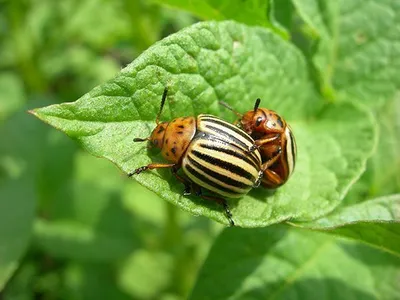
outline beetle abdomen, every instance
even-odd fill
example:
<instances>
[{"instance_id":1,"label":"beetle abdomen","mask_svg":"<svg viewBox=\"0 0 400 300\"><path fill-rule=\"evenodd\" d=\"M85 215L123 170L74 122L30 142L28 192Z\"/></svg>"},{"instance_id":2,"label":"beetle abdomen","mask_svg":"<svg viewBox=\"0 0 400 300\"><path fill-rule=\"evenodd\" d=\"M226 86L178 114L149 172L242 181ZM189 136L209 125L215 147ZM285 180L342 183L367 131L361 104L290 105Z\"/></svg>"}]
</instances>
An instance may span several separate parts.
<instances>
[{"instance_id":1,"label":"beetle abdomen","mask_svg":"<svg viewBox=\"0 0 400 300\"><path fill-rule=\"evenodd\" d=\"M254 143L251 138L241 130L231 124L212 116L206 115L200 115L197 120L198 131L187 150L182 162L182 167L185 173L193 182L218 194L226 197L235 198L241 197L245 194L253 187L260 177L261 163L261 157L258 150L251 154L246 150Z\"/></svg>"}]
</instances>

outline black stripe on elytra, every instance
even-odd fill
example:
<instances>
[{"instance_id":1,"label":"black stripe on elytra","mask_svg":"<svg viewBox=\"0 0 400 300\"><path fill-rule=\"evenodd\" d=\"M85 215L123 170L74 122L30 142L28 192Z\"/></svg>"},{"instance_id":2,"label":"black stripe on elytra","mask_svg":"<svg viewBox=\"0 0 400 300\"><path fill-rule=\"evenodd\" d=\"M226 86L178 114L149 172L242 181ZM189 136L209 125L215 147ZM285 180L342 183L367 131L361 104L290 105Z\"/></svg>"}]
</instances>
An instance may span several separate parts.
<instances>
[{"instance_id":1,"label":"black stripe on elytra","mask_svg":"<svg viewBox=\"0 0 400 300\"><path fill-rule=\"evenodd\" d=\"M292 153L293 167L295 166L296 155L295 146L296 148L294 137L291 131L292 130L289 130L289 134L291 139L291 149Z\"/></svg>"},{"instance_id":2,"label":"black stripe on elytra","mask_svg":"<svg viewBox=\"0 0 400 300\"><path fill-rule=\"evenodd\" d=\"M227 141L229 141L233 144L239 145L241 147L245 149L246 149L250 148L243 142L234 136L230 134L228 130L221 129L213 126L211 125L205 125L205 127L206 127L212 131L213 131L215 136L218 137L218 135L221 136L223 136L227 138Z\"/></svg>"},{"instance_id":3,"label":"black stripe on elytra","mask_svg":"<svg viewBox=\"0 0 400 300\"><path fill-rule=\"evenodd\" d=\"M211 123L215 123L222 126L227 127L239 135L246 139L249 143L254 144L254 140L242 130L239 128L229 123L214 117L210 116L209 116L205 118L203 116L202 120L207 121Z\"/></svg>"},{"instance_id":4,"label":"black stripe on elytra","mask_svg":"<svg viewBox=\"0 0 400 300\"><path fill-rule=\"evenodd\" d=\"M213 142L214 143L222 144L228 148L232 148L232 147L237 149L241 152L247 151L247 147L244 151L243 147L231 142L227 142L226 140L219 138L218 139L218 135L210 133L200 132L193 138L195 139ZM248 153L246 152L246 156L251 159L256 166L258 169L261 162L260 159L256 154L256 152Z\"/></svg>"},{"instance_id":5,"label":"black stripe on elytra","mask_svg":"<svg viewBox=\"0 0 400 300\"><path fill-rule=\"evenodd\" d=\"M235 157L245 161L246 162L251 165L255 168L259 168L259 165L255 159L254 161L254 156L252 155L246 156L241 153L224 147L211 145L202 143L200 143L199 146L206 149L213 150L227 154ZM251 157L252 159L248 158Z\"/></svg>"},{"instance_id":6,"label":"black stripe on elytra","mask_svg":"<svg viewBox=\"0 0 400 300\"><path fill-rule=\"evenodd\" d=\"M216 179L228 185L242 189L247 189L252 186L242 182L235 180L232 178L219 173L212 170L201 164L189 155L187 157L190 163L196 167L198 169L202 171L208 176Z\"/></svg>"},{"instance_id":7,"label":"black stripe on elytra","mask_svg":"<svg viewBox=\"0 0 400 300\"><path fill-rule=\"evenodd\" d=\"M217 158L201 153L200 152L196 150L192 150L191 153L192 154L198 158L216 166L229 171L245 178L249 180L254 181L255 179L253 175L251 173L237 165L231 163L226 161L221 160Z\"/></svg>"},{"instance_id":8,"label":"black stripe on elytra","mask_svg":"<svg viewBox=\"0 0 400 300\"><path fill-rule=\"evenodd\" d=\"M210 186L214 187L216 189L226 193L239 195L243 193L239 193L228 188L226 188L210 180L205 176L198 172L192 167L189 165L185 165L186 170L190 173L196 178Z\"/></svg>"}]
</instances>

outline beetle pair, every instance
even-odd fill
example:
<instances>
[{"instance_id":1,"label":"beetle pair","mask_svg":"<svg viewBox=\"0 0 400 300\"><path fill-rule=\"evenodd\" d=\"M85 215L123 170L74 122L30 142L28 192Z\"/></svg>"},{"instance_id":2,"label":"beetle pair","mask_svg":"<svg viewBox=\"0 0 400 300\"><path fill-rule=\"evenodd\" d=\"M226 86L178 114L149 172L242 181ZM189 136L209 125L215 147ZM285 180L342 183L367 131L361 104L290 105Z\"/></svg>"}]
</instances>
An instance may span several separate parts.
<instances>
[{"instance_id":1,"label":"beetle pair","mask_svg":"<svg viewBox=\"0 0 400 300\"><path fill-rule=\"evenodd\" d=\"M242 115L236 112L234 113L240 117L239 124L241 128L220 119L211 115L202 114L196 117L185 117L177 118L169 122L160 122L159 119L169 90L165 88L162 98L160 108L156 118L156 127L148 138L135 138L135 142L148 141L150 146L160 148L162 155L169 163L153 163L139 168L128 174L130 177L149 169L166 168L171 168L175 177L185 185L184 195L188 195L193 191L203 199L215 201L223 206L230 223L234 225L229 207L223 197L232 198L239 198L248 192L251 188L256 187L261 183L265 188L275 188L286 182L294 168L296 152L296 147L293 135L288 125L275 112L259 107L260 99L257 100L253 110ZM222 197L202 195L201 188L209 190ZM177 174L180 167L188 179ZM221 104L233 111L227 104L221 102Z\"/></svg>"}]
</instances>

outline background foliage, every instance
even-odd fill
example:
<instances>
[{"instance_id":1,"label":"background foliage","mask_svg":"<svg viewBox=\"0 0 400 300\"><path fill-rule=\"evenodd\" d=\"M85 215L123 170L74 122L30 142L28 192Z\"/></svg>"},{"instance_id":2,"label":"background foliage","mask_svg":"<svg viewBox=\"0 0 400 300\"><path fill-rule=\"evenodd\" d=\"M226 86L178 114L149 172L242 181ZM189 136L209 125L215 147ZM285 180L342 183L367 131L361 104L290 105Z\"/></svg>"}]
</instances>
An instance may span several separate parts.
<instances>
[{"instance_id":1,"label":"background foliage","mask_svg":"<svg viewBox=\"0 0 400 300\"><path fill-rule=\"evenodd\" d=\"M72 299L185 299L202 299L313 298L400 299L398 285L400 274L400 99L399 95L400 39L400 6L397 1L261 1L143 1L69 0L60 2L31 0L4 1L0 2L0 258L0 297L7 299L59 298ZM255 227L290 219L287 223L257 229L227 228L205 217L194 217L175 206L224 222L223 216L210 204L179 198L180 187L166 185L160 193L160 187L172 180L166 172L158 176L150 174L137 180L155 191L157 195L132 180L108 161L96 158L83 151L79 144L92 153L109 158L126 171L149 160L145 153L127 162L124 158L139 149L129 148L130 137L151 127L164 84L170 84L182 111L166 111L166 116L182 115L190 109L193 113L210 112L232 119L228 112L222 112L216 103L221 98L244 112L257 96L284 114L296 130L301 153L295 175L286 187L272 195L255 190L233 209L241 226ZM99 106L116 101L114 83L134 89L155 77L151 70L138 79L136 69L152 63L161 66L174 76L157 73L156 83L135 99L134 106L140 113L134 120L122 151L109 152L116 135L109 134L88 141L84 134L94 128L76 117L69 123L64 105L37 110L36 115L73 137L78 143L26 113L30 109L75 100L99 85L73 105L78 115L92 116L96 122L103 116ZM199 69L190 69L190 61L179 60L176 66L168 56L178 44L188 53L186 37L196 37L201 49L228 49L233 35L247 50L235 58L229 50L197 60ZM125 117L132 114L117 105L110 108L111 115ZM179 32L152 47L126 69L119 71L157 41L175 32ZM246 79L244 89L233 79L235 72ZM185 27L200 20L216 20L221 22L198 24L181 31ZM203 79L215 89L215 94L208 91ZM202 95L195 106L190 104L197 95ZM101 99L92 106L90 101L100 95ZM212 66L216 60L220 68L213 72ZM188 71L201 76L189 78ZM154 104L149 110L144 99ZM235 70L233 63L245 66Z\"/></svg>"}]
</instances>

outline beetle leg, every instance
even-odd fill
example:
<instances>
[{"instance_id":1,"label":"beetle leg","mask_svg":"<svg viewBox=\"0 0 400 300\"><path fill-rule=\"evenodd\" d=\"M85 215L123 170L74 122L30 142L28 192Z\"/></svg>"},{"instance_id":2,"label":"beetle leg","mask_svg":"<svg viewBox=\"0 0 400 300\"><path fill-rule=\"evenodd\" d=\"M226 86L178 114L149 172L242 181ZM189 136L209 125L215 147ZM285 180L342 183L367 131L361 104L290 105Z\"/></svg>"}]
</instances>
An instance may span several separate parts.
<instances>
[{"instance_id":1,"label":"beetle leg","mask_svg":"<svg viewBox=\"0 0 400 300\"><path fill-rule=\"evenodd\" d=\"M249 146L248 152L251 153L258 149L265 144L272 142L278 139L280 135L278 134L274 134L273 136L265 138L257 139L254 144L250 147Z\"/></svg>"},{"instance_id":2,"label":"beetle leg","mask_svg":"<svg viewBox=\"0 0 400 300\"><path fill-rule=\"evenodd\" d=\"M261 156L263 161L266 161L280 153L280 152L282 148L280 145L274 144L266 144L268 145L264 145L258 150L260 150Z\"/></svg>"},{"instance_id":3,"label":"beetle leg","mask_svg":"<svg viewBox=\"0 0 400 300\"><path fill-rule=\"evenodd\" d=\"M248 152L251 153L258 149L259 149L260 145L254 144L253 145L249 147Z\"/></svg>"},{"instance_id":4,"label":"beetle leg","mask_svg":"<svg viewBox=\"0 0 400 300\"><path fill-rule=\"evenodd\" d=\"M175 164L165 164L157 163L153 163L151 164L137 168L137 169L129 173L128 172L128 177L130 177L134 175L142 173L143 171L161 168L170 168L175 166Z\"/></svg>"},{"instance_id":5,"label":"beetle leg","mask_svg":"<svg viewBox=\"0 0 400 300\"><path fill-rule=\"evenodd\" d=\"M268 169L266 170L265 170L262 181L262 185L268 188L275 188L281 186L284 181L277 173L272 170Z\"/></svg>"},{"instance_id":6,"label":"beetle leg","mask_svg":"<svg viewBox=\"0 0 400 300\"><path fill-rule=\"evenodd\" d=\"M177 172L180 167L179 165L174 165L172 168L172 172L175 177L181 182L183 183L185 187L183 192L184 193L182 194L186 196L191 195L191 189L192 185L191 182L186 179L178 174Z\"/></svg>"},{"instance_id":7,"label":"beetle leg","mask_svg":"<svg viewBox=\"0 0 400 300\"><path fill-rule=\"evenodd\" d=\"M280 148L277 154L273 157L268 160L264 163L262 164L261 168L262 172L264 172L271 166L275 163L280 156L282 152L282 149Z\"/></svg>"},{"instance_id":8,"label":"beetle leg","mask_svg":"<svg viewBox=\"0 0 400 300\"><path fill-rule=\"evenodd\" d=\"M194 183L192 185L192 190L193 190L195 195L199 197L202 195L202 191L200 186Z\"/></svg>"},{"instance_id":9,"label":"beetle leg","mask_svg":"<svg viewBox=\"0 0 400 300\"><path fill-rule=\"evenodd\" d=\"M201 189L199 186L199 190L195 194L205 200L214 201L218 203L219 205L223 206L226 215L230 224L230 226L234 226L235 224L232 218L232 214L229 208L228 204L225 199L213 196L202 195Z\"/></svg>"},{"instance_id":10,"label":"beetle leg","mask_svg":"<svg viewBox=\"0 0 400 300\"><path fill-rule=\"evenodd\" d=\"M254 185L253 184L253 188L258 188L262 180L263 176L263 172L261 171L260 170L259 175Z\"/></svg>"}]
</instances>

